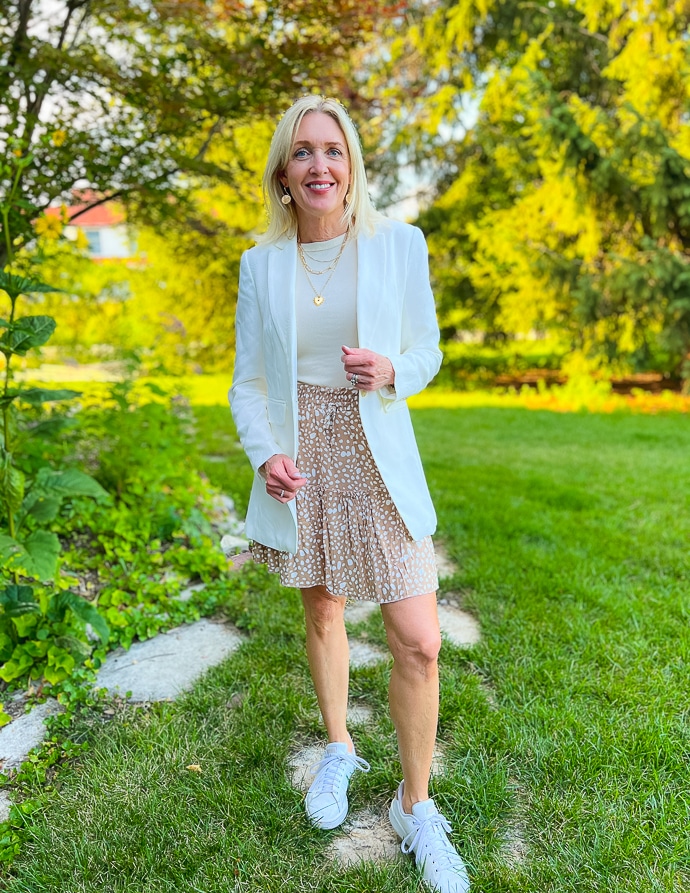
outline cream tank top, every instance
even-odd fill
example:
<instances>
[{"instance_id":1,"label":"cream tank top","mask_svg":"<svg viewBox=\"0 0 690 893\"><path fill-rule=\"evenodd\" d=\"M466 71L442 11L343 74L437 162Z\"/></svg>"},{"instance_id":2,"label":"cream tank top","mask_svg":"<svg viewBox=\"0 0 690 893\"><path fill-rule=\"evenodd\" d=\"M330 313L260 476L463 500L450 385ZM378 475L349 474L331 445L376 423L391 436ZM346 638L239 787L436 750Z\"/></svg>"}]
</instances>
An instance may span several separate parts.
<instances>
[{"instance_id":1,"label":"cream tank top","mask_svg":"<svg viewBox=\"0 0 690 893\"><path fill-rule=\"evenodd\" d=\"M295 301L297 340L297 379L303 383L331 387L349 387L341 359L343 346L358 347L357 322L357 259L356 240L350 238L330 279L329 272L319 275L305 272L302 262L298 256L297 263ZM317 271L323 269L336 257L345 237L344 235L323 242L303 243L306 262L310 269ZM317 295L324 300L320 303L314 300Z\"/></svg>"}]
</instances>

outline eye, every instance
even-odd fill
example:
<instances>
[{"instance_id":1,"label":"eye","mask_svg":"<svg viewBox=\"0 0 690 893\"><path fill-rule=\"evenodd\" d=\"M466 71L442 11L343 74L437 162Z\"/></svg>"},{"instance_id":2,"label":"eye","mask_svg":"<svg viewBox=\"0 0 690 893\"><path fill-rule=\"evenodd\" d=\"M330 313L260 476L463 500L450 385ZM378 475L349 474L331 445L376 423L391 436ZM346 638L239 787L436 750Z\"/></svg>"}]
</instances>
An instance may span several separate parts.
<instances>
[{"instance_id":1,"label":"eye","mask_svg":"<svg viewBox=\"0 0 690 893\"><path fill-rule=\"evenodd\" d=\"M327 154L332 155L338 157L342 155L342 152L338 149L334 147L330 148Z\"/></svg>"},{"instance_id":2,"label":"eye","mask_svg":"<svg viewBox=\"0 0 690 893\"><path fill-rule=\"evenodd\" d=\"M296 150L293 157L297 159L305 158L308 156L308 152L305 148L301 148L297 150Z\"/></svg>"}]
</instances>

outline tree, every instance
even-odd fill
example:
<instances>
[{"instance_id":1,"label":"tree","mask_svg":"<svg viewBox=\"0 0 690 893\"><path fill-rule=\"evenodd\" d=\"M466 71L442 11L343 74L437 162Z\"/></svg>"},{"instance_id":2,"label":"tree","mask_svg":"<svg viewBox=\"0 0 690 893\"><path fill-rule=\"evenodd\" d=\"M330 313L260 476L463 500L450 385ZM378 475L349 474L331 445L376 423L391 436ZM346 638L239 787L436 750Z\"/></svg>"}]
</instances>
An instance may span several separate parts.
<instances>
[{"instance_id":1,"label":"tree","mask_svg":"<svg viewBox=\"0 0 690 893\"><path fill-rule=\"evenodd\" d=\"M39 275L57 283L69 294L39 297L62 322L55 342L86 341L100 330L120 348L134 349L155 343L157 365L176 370L190 361L228 364L239 256L263 221L260 175L275 117L298 95L307 91L328 92L344 99L361 120L368 116L368 105L359 98L359 63L383 30L399 22L407 4L381 1L333 0L325 17L323 5L310 0L284 2L213 0L14 0L0 9L0 180L0 267L13 242L33 249L15 256L29 274L37 264L45 268ZM137 223L147 267L127 270L118 264L87 270L86 262L55 244L61 221L39 213L60 198L69 203L74 187L99 195L94 202L115 198L125 204L129 221ZM111 290L121 294L125 277L131 300L108 299ZM89 326L73 327L87 302Z\"/></svg>"},{"instance_id":2,"label":"tree","mask_svg":"<svg viewBox=\"0 0 690 893\"><path fill-rule=\"evenodd\" d=\"M15 200L4 223L0 267L7 258L7 239L30 240L32 218L57 198L67 198L75 186L87 187L107 197L117 196L129 206L130 214L154 223L165 217L182 216L190 187L204 180L233 183L231 167L210 160L210 149L229 139L234 129L277 114L298 93L341 81L344 59L376 30L378 20L398 15L400 4L333 0L325 18L322 5L309 0L282 2L227 0L9 0L0 12L0 155L7 159L0 176L0 202L14 189Z\"/></svg>"},{"instance_id":3,"label":"tree","mask_svg":"<svg viewBox=\"0 0 690 893\"><path fill-rule=\"evenodd\" d=\"M393 48L393 61L407 57L405 89L418 95L417 127L406 127L406 139L417 157L437 158L441 173L436 201L421 217L435 260L445 335L472 326L492 332L523 333L533 328L563 333L574 349L635 368L657 366L672 374L690 376L690 126L687 119L690 91L688 44L690 5L684 0L553 0L549 4L527 0L463 0L439 3ZM475 100L477 118L464 140L448 140L470 95Z\"/></svg>"}]
</instances>

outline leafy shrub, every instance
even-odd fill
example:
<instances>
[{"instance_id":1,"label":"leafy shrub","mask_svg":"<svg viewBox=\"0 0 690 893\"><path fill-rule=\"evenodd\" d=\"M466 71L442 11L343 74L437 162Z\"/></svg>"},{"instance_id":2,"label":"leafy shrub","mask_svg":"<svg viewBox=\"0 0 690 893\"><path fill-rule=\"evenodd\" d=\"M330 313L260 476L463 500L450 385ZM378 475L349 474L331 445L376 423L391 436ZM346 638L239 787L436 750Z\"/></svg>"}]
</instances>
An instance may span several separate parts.
<instances>
[{"instance_id":1,"label":"leafy shrub","mask_svg":"<svg viewBox=\"0 0 690 893\"><path fill-rule=\"evenodd\" d=\"M0 662L0 678L8 683L28 673L33 679L42 676L49 682L62 681L92 651L84 637L75 634L82 623L90 623L104 642L108 640L109 628L95 607L61 585L58 580L61 543L52 527L65 501L83 498L102 499L107 497L106 491L91 477L73 468L57 469L42 461L17 462L16 453L31 438L56 432L60 426L54 424L21 429L19 408L22 404L35 407L76 397L78 393L67 389L11 388L11 360L47 342L55 328L55 321L49 316L17 316L17 302L20 295L52 291L51 287L36 280L23 278L4 271L0 273L0 287L10 299L9 319L0 319L0 351L5 357L5 378L0 400L2 415L0 455L0 503L2 507L0 534Z\"/></svg>"}]
</instances>

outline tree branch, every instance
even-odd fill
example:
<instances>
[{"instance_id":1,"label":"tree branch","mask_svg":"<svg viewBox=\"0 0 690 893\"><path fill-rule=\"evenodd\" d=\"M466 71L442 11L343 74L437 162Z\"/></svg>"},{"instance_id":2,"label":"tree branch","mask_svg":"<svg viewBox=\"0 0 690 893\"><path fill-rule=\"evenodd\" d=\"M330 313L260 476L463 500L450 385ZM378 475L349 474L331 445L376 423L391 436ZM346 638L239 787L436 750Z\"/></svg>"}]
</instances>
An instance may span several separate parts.
<instances>
[{"instance_id":1,"label":"tree branch","mask_svg":"<svg viewBox=\"0 0 690 893\"><path fill-rule=\"evenodd\" d=\"M603 35L574 24L564 19L553 22L556 25L568 30L576 31L582 35L590 38L595 39L608 45L608 39ZM548 18L552 18L554 10L535 2L530 2L526 1L519 4L520 8L529 9L533 9L542 13Z\"/></svg>"},{"instance_id":2,"label":"tree branch","mask_svg":"<svg viewBox=\"0 0 690 893\"><path fill-rule=\"evenodd\" d=\"M194 157L194 161L198 161L203 160L204 157L212 139L220 130L225 120L220 116L217 121L214 123L202 145L197 153Z\"/></svg>"},{"instance_id":3,"label":"tree branch","mask_svg":"<svg viewBox=\"0 0 690 893\"><path fill-rule=\"evenodd\" d=\"M22 54L28 34L28 26L33 0L20 0L18 6L19 18L16 31L12 40L6 68L6 73L4 77L0 78L0 95L4 94L10 85L12 77L12 73L18 59Z\"/></svg>"}]
</instances>

